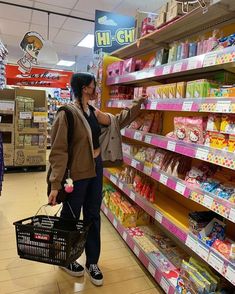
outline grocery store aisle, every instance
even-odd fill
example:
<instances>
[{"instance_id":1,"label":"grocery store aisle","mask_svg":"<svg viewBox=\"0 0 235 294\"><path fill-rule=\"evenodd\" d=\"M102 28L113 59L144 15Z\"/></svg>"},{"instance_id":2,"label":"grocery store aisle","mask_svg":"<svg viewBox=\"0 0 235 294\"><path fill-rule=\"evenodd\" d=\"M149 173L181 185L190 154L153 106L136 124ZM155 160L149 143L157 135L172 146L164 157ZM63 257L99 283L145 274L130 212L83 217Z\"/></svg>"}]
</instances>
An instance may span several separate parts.
<instances>
[{"instance_id":1,"label":"grocery store aisle","mask_svg":"<svg viewBox=\"0 0 235 294\"><path fill-rule=\"evenodd\" d=\"M163 293L160 289L156 288L156 284L146 271L142 267L106 218L102 214L102 252L100 262L100 266L104 274L104 287L98 288L92 285L86 275L84 278L75 278L68 276L65 272L60 270L58 267L29 261L18 258L16 250L15 235L14 226L11 224L16 220L31 216L36 212L39 207L47 202L45 179L45 173L20 173L5 175L4 187L2 195L0 198L0 293L39 294L68 294L72 293L91 294L124 294L154 294ZM52 213L56 209L48 207L48 213ZM84 256L82 256L80 261L84 261Z\"/></svg>"}]
</instances>

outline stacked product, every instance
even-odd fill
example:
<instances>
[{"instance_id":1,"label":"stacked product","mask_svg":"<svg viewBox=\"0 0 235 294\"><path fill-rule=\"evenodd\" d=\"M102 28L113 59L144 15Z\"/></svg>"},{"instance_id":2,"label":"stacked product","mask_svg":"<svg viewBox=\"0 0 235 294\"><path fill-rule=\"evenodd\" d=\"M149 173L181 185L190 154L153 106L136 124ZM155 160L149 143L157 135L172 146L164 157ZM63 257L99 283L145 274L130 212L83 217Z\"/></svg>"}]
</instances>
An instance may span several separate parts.
<instances>
[{"instance_id":1,"label":"stacked product","mask_svg":"<svg viewBox=\"0 0 235 294\"><path fill-rule=\"evenodd\" d=\"M133 91L134 91L133 87L123 86L114 86L110 87L110 99L117 100L115 99L122 100L129 99L133 99Z\"/></svg>"},{"instance_id":2,"label":"stacked product","mask_svg":"<svg viewBox=\"0 0 235 294\"><path fill-rule=\"evenodd\" d=\"M144 132L146 133L151 132L149 133L154 133L156 134L161 132L162 126L162 113L160 112L156 112L155 114L153 113L149 113L146 115L142 114L135 119L129 126L128 128L135 130L139 130Z\"/></svg>"},{"instance_id":3,"label":"stacked product","mask_svg":"<svg viewBox=\"0 0 235 294\"><path fill-rule=\"evenodd\" d=\"M0 89L2 89L6 87L6 62L7 64L6 59L6 58L8 54L8 51L3 44L1 40L0 41Z\"/></svg>"}]
</instances>

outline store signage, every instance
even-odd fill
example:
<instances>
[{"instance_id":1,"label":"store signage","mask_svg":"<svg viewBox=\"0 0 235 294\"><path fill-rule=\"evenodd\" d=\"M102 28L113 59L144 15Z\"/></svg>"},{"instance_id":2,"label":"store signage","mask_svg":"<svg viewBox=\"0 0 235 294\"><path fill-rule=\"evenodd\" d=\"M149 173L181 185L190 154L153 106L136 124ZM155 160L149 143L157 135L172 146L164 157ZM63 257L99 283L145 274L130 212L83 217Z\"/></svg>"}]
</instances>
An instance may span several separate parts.
<instances>
[{"instance_id":1,"label":"store signage","mask_svg":"<svg viewBox=\"0 0 235 294\"><path fill-rule=\"evenodd\" d=\"M55 88L67 88L70 83L71 75L72 77L72 72L66 71L54 70L42 68L32 68L30 73L26 74L24 74L20 71L18 66L14 65L7 65L6 67L6 71L7 85L24 86L46 87Z\"/></svg>"},{"instance_id":2,"label":"store signage","mask_svg":"<svg viewBox=\"0 0 235 294\"><path fill-rule=\"evenodd\" d=\"M95 32L94 36L95 40L94 51L95 52L101 49L106 53L110 53L126 45L133 43L135 40L135 21L134 17L121 15L114 13L96 10L95 19Z\"/></svg>"}]
</instances>

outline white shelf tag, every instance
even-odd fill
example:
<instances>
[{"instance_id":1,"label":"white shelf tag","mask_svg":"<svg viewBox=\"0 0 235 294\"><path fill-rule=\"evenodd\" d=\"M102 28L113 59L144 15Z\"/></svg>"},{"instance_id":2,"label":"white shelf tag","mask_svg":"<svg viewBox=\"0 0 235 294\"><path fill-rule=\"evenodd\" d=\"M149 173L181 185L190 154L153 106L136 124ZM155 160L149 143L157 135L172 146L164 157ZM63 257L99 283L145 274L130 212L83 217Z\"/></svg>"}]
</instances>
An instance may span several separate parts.
<instances>
[{"instance_id":1,"label":"white shelf tag","mask_svg":"<svg viewBox=\"0 0 235 294\"><path fill-rule=\"evenodd\" d=\"M164 277L162 277L160 283L160 285L165 292L166 293L168 294L169 293L170 285Z\"/></svg>"},{"instance_id":2,"label":"white shelf tag","mask_svg":"<svg viewBox=\"0 0 235 294\"><path fill-rule=\"evenodd\" d=\"M187 186L182 183L178 182L177 182L175 190L179 193L183 195L185 194L186 187Z\"/></svg>"},{"instance_id":3,"label":"white shelf tag","mask_svg":"<svg viewBox=\"0 0 235 294\"><path fill-rule=\"evenodd\" d=\"M119 189L122 190L123 190L124 184L121 182L119 182L118 185Z\"/></svg>"},{"instance_id":4,"label":"white shelf tag","mask_svg":"<svg viewBox=\"0 0 235 294\"><path fill-rule=\"evenodd\" d=\"M121 135L123 135L124 137L125 133L125 129L121 129Z\"/></svg>"},{"instance_id":5,"label":"white shelf tag","mask_svg":"<svg viewBox=\"0 0 235 294\"><path fill-rule=\"evenodd\" d=\"M217 256L212 252L211 252L209 256L209 258L208 263L215 269L220 273L223 274L224 262L222 259Z\"/></svg>"},{"instance_id":6,"label":"white shelf tag","mask_svg":"<svg viewBox=\"0 0 235 294\"><path fill-rule=\"evenodd\" d=\"M32 112L20 112L19 114L19 118L23 120L25 119L29 120L32 119Z\"/></svg>"},{"instance_id":7,"label":"white shelf tag","mask_svg":"<svg viewBox=\"0 0 235 294\"><path fill-rule=\"evenodd\" d=\"M182 70L183 63L182 62L174 64L173 69L173 73L179 72L183 71Z\"/></svg>"},{"instance_id":8,"label":"white shelf tag","mask_svg":"<svg viewBox=\"0 0 235 294\"><path fill-rule=\"evenodd\" d=\"M163 215L158 211L156 211L155 214L155 219L161 224L163 219Z\"/></svg>"},{"instance_id":9,"label":"white shelf tag","mask_svg":"<svg viewBox=\"0 0 235 294\"><path fill-rule=\"evenodd\" d=\"M157 108L158 102L156 101L152 102L151 102L150 106L150 110L157 110Z\"/></svg>"},{"instance_id":10,"label":"white shelf tag","mask_svg":"<svg viewBox=\"0 0 235 294\"><path fill-rule=\"evenodd\" d=\"M140 141L142 141L143 134L137 131L134 133L134 139Z\"/></svg>"},{"instance_id":11,"label":"white shelf tag","mask_svg":"<svg viewBox=\"0 0 235 294\"><path fill-rule=\"evenodd\" d=\"M234 286L235 284L235 267L233 267L230 265L228 265L225 276L227 280L228 279Z\"/></svg>"},{"instance_id":12,"label":"white shelf tag","mask_svg":"<svg viewBox=\"0 0 235 294\"><path fill-rule=\"evenodd\" d=\"M115 227L116 229L118 224L116 219L114 219L113 222L114 227Z\"/></svg>"},{"instance_id":13,"label":"white shelf tag","mask_svg":"<svg viewBox=\"0 0 235 294\"><path fill-rule=\"evenodd\" d=\"M185 101L184 103L183 101L182 110L183 111L191 111L193 103L192 101Z\"/></svg>"},{"instance_id":14,"label":"white shelf tag","mask_svg":"<svg viewBox=\"0 0 235 294\"><path fill-rule=\"evenodd\" d=\"M195 157L201 160L207 160L207 159L209 152L207 149L199 148L197 148L196 155Z\"/></svg>"},{"instance_id":15,"label":"white shelf tag","mask_svg":"<svg viewBox=\"0 0 235 294\"><path fill-rule=\"evenodd\" d=\"M214 111L218 112L229 113L231 108L231 101L219 101L221 102L217 102L216 105L216 110Z\"/></svg>"},{"instance_id":16,"label":"white shelf tag","mask_svg":"<svg viewBox=\"0 0 235 294\"><path fill-rule=\"evenodd\" d=\"M132 190L130 193L130 196L129 196L134 202L135 200L135 194Z\"/></svg>"},{"instance_id":17,"label":"white shelf tag","mask_svg":"<svg viewBox=\"0 0 235 294\"><path fill-rule=\"evenodd\" d=\"M140 251L139 249L135 244L134 248L134 252L137 257L139 257Z\"/></svg>"},{"instance_id":18,"label":"white shelf tag","mask_svg":"<svg viewBox=\"0 0 235 294\"><path fill-rule=\"evenodd\" d=\"M196 250L196 252L203 260L207 261L208 259L209 253L209 249L204 245L200 243L199 242Z\"/></svg>"},{"instance_id":19,"label":"white shelf tag","mask_svg":"<svg viewBox=\"0 0 235 294\"><path fill-rule=\"evenodd\" d=\"M150 144L152 139L152 136L149 135L145 135L145 140L144 138L145 143L146 143Z\"/></svg>"},{"instance_id":20,"label":"white shelf tag","mask_svg":"<svg viewBox=\"0 0 235 294\"><path fill-rule=\"evenodd\" d=\"M34 116L33 121L36 123L47 123L48 121L48 113L46 112L34 112L33 115Z\"/></svg>"},{"instance_id":21,"label":"white shelf tag","mask_svg":"<svg viewBox=\"0 0 235 294\"><path fill-rule=\"evenodd\" d=\"M163 75L166 75L170 73L171 71L171 65L166 65L165 67L164 65L163 71Z\"/></svg>"},{"instance_id":22,"label":"white shelf tag","mask_svg":"<svg viewBox=\"0 0 235 294\"><path fill-rule=\"evenodd\" d=\"M190 235L188 235L186 241L186 243L185 243L192 251L196 252L197 250L198 243L197 240L196 240Z\"/></svg>"},{"instance_id":23,"label":"white shelf tag","mask_svg":"<svg viewBox=\"0 0 235 294\"><path fill-rule=\"evenodd\" d=\"M198 63L197 59L190 59L188 62L187 66L187 70L191 70L197 68L197 63Z\"/></svg>"},{"instance_id":24,"label":"white shelf tag","mask_svg":"<svg viewBox=\"0 0 235 294\"><path fill-rule=\"evenodd\" d=\"M168 141L167 145L167 149L174 152L176 147L176 142L170 141Z\"/></svg>"},{"instance_id":25,"label":"white shelf tag","mask_svg":"<svg viewBox=\"0 0 235 294\"><path fill-rule=\"evenodd\" d=\"M166 185L167 185L168 177L168 176L161 174L160 177L159 181L163 184Z\"/></svg>"},{"instance_id":26,"label":"white shelf tag","mask_svg":"<svg viewBox=\"0 0 235 294\"><path fill-rule=\"evenodd\" d=\"M139 163L137 160L133 159L132 158L131 165L132 167L136 168Z\"/></svg>"},{"instance_id":27,"label":"white shelf tag","mask_svg":"<svg viewBox=\"0 0 235 294\"><path fill-rule=\"evenodd\" d=\"M117 184L117 178L115 176L111 175L110 178L111 182L113 182L116 186Z\"/></svg>"},{"instance_id":28,"label":"white shelf tag","mask_svg":"<svg viewBox=\"0 0 235 294\"><path fill-rule=\"evenodd\" d=\"M217 55L216 51L215 53L211 53L206 55L204 59L203 67L212 66L216 64Z\"/></svg>"},{"instance_id":29,"label":"white shelf tag","mask_svg":"<svg viewBox=\"0 0 235 294\"><path fill-rule=\"evenodd\" d=\"M212 208L213 202L214 199L210 196L208 195L204 195L203 204L205 206L210 209Z\"/></svg>"},{"instance_id":30,"label":"white shelf tag","mask_svg":"<svg viewBox=\"0 0 235 294\"><path fill-rule=\"evenodd\" d=\"M127 241L127 233L124 231L122 236L125 241Z\"/></svg>"},{"instance_id":31,"label":"white shelf tag","mask_svg":"<svg viewBox=\"0 0 235 294\"><path fill-rule=\"evenodd\" d=\"M156 270L152 264L150 262L148 265L148 270L151 274L154 278L155 276Z\"/></svg>"},{"instance_id":32,"label":"white shelf tag","mask_svg":"<svg viewBox=\"0 0 235 294\"><path fill-rule=\"evenodd\" d=\"M235 222L235 209L233 208L231 208L229 216L229 219L234 222Z\"/></svg>"}]
</instances>

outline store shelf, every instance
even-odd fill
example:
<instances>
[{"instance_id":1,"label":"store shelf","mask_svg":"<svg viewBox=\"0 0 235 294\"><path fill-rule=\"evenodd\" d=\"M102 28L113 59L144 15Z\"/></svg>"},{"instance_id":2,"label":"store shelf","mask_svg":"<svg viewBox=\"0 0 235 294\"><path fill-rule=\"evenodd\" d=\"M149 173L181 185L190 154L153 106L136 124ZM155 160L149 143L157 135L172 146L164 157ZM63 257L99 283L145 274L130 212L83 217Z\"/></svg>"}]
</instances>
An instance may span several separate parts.
<instances>
[{"instance_id":1,"label":"store shelf","mask_svg":"<svg viewBox=\"0 0 235 294\"><path fill-rule=\"evenodd\" d=\"M182 195L186 198L188 198L192 200L213 211L227 219L235 223L235 206L231 203L220 198L216 197L211 193L207 193L198 188L197 190L195 187L189 185L184 181L176 177L171 176L159 170L146 168L143 163L135 159L132 159L128 154L124 154L124 162L128 165L140 171L148 176Z\"/></svg>"},{"instance_id":2,"label":"store shelf","mask_svg":"<svg viewBox=\"0 0 235 294\"><path fill-rule=\"evenodd\" d=\"M116 218L104 204L102 204L101 209L121 236L126 243L135 254L137 257L150 273L156 281L159 285L160 284L163 289L165 293L172 294L176 293L175 292L175 286L170 283L166 277L164 277L164 272L162 272L160 268L153 264L150 259L146 254L141 248L128 233L127 231L120 223Z\"/></svg>"},{"instance_id":3,"label":"store shelf","mask_svg":"<svg viewBox=\"0 0 235 294\"><path fill-rule=\"evenodd\" d=\"M152 146L157 147L178 153L184 155L222 166L230 169L235 170L235 152L229 152L218 149L212 148L202 145L195 144L193 143L176 140L163 136L149 133L145 133L137 130L138 131L131 129L127 128L121 130L122 135L129 138L152 145Z\"/></svg>"},{"instance_id":4,"label":"store shelf","mask_svg":"<svg viewBox=\"0 0 235 294\"><path fill-rule=\"evenodd\" d=\"M134 43L130 45L113 52L111 55L121 58L126 58L136 56L150 52L155 50L160 47L164 47L164 44L171 43L173 39L175 41L189 37L194 35L198 33L202 33L206 31L211 30L222 25L224 26L234 20L235 15L234 11L235 9L235 5L234 1L228 0L212 0L211 5L208 9L208 11L204 13L200 7L194 10L190 13L165 26L146 36L139 39Z\"/></svg>"},{"instance_id":5,"label":"store shelf","mask_svg":"<svg viewBox=\"0 0 235 294\"><path fill-rule=\"evenodd\" d=\"M25 128L21 130L16 130L16 133L21 134L45 134L46 130L47 131L45 127L45 129L31 128Z\"/></svg>"},{"instance_id":6,"label":"store shelf","mask_svg":"<svg viewBox=\"0 0 235 294\"><path fill-rule=\"evenodd\" d=\"M215 250L212 248L207 246L193 234L181 228L174 222L168 217L164 214L163 210L157 209L150 203L144 199L130 188L128 185L120 181L111 173L105 168L104 174L106 178L107 178L130 198L149 214L165 228L199 256L216 270L234 285L235 285L235 264L231 262ZM161 207L165 200L158 197L158 201L162 202ZM182 213L182 207L181 210Z\"/></svg>"},{"instance_id":7,"label":"store shelf","mask_svg":"<svg viewBox=\"0 0 235 294\"><path fill-rule=\"evenodd\" d=\"M215 71L223 69L234 71L235 51L235 47L228 47L223 50L212 52L205 54L182 60L172 63L158 66L153 68L129 73L125 75L114 77L109 77L106 82L108 86L112 85L123 84L136 84L145 82L150 80L153 81L161 81L167 79L171 77L176 77L194 74L199 73Z\"/></svg>"},{"instance_id":8,"label":"store shelf","mask_svg":"<svg viewBox=\"0 0 235 294\"><path fill-rule=\"evenodd\" d=\"M171 111L196 112L219 113L228 113L230 114L235 113L235 98L225 98L222 97L218 98L201 98L191 99L187 98L183 99L161 99L149 100L147 104L141 109L148 110ZM114 108L125 108L131 106L133 100L120 100L114 99L116 100L109 100L107 103L107 107Z\"/></svg>"}]
</instances>

